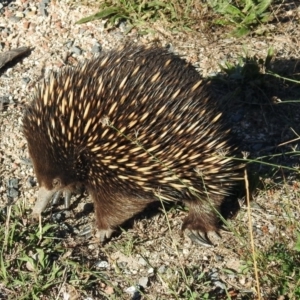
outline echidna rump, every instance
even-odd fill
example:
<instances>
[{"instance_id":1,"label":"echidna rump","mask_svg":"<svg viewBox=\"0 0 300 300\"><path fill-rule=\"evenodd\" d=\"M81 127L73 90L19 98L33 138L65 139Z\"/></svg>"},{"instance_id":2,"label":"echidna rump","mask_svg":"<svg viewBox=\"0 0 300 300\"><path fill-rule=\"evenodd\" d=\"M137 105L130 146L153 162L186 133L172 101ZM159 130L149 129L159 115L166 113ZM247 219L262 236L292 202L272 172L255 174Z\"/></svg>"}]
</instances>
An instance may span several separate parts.
<instances>
[{"instance_id":1,"label":"echidna rump","mask_svg":"<svg viewBox=\"0 0 300 300\"><path fill-rule=\"evenodd\" d=\"M103 54L74 68L67 68L58 73L54 73L37 88L32 101L25 111L23 122L23 128L39 185L38 199L33 210L33 214L41 214L55 193L64 191L68 196L78 184L83 184L94 202L97 230L101 241L110 236L114 229L142 210L152 201L183 201L189 208L189 212L183 223L183 227L193 239L201 243L209 243L207 236L208 231L217 231L219 226L219 212L224 199L232 193L232 188L240 178L242 166L233 159L236 151L220 113L210 95L208 86L193 67L183 59L163 49L152 47L125 46L126 47Z\"/></svg>"}]
</instances>

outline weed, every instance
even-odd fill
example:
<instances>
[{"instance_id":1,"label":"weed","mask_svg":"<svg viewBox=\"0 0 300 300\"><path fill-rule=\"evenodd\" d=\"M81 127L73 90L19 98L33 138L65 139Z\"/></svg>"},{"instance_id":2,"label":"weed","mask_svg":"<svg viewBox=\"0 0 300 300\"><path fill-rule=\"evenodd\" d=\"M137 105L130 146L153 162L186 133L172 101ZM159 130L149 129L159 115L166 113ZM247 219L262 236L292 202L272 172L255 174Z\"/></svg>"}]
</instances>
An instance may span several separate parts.
<instances>
[{"instance_id":1,"label":"weed","mask_svg":"<svg viewBox=\"0 0 300 300\"><path fill-rule=\"evenodd\" d=\"M2 244L0 256L0 283L5 286L5 290L8 298L16 297L18 299L41 299L42 295L49 295L50 298L60 294L62 285L70 283L75 286L80 290L85 290L94 282L93 278L97 278L97 281L104 280L101 274L86 267L69 258L70 254L68 249L64 246L64 242L60 235L59 225L55 224L44 224L42 227L42 238L37 224L30 224L26 211L19 205L17 204L10 207L12 209L2 210L0 216L0 240L8 242ZM7 229L2 225L6 221ZM12 211L8 217L7 211ZM82 278L90 279L85 281Z\"/></svg>"},{"instance_id":2,"label":"weed","mask_svg":"<svg viewBox=\"0 0 300 300\"><path fill-rule=\"evenodd\" d=\"M265 59L262 59L255 56L252 57L247 55L239 57L237 63L224 62L224 65L219 65L222 71L226 73L229 79L235 80L241 83L249 83L249 81L257 80L262 78L262 76L270 66L270 63L274 55L274 48L270 47L267 54Z\"/></svg>"},{"instance_id":3,"label":"weed","mask_svg":"<svg viewBox=\"0 0 300 300\"><path fill-rule=\"evenodd\" d=\"M267 273L264 272L264 276L261 277L263 283L269 286L278 286L277 291L273 293L278 297L284 295L288 295L288 299L299 299L300 295L300 272L299 268L300 262L300 254L298 251L294 251L287 248L287 246L281 243L276 243L265 253L261 253L261 265L268 269Z\"/></svg>"},{"instance_id":4,"label":"weed","mask_svg":"<svg viewBox=\"0 0 300 300\"><path fill-rule=\"evenodd\" d=\"M100 3L100 11L93 15L83 18L76 23L80 24L100 19L107 19L109 27L117 26L123 22L126 22L126 28L125 33L129 32L135 27L141 35L155 31L149 28L149 22L153 22L161 20L168 24L168 28L177 28L181 27L187 29L189 29L194 22L191 15L193 4L193 0L172 2L163 0L162 1L120 0L121 1L111 0Z\"/></svg>"},{"instance_id":5,"label":"weed","mask_svg":"<svg viewBox=\"0 0 300 300\"><path fill-rule=\"evenodd\" d=\"M259 24L268 22L270 18L270 12L267 11L273 0L238 0L234 1L228 0L208 0L208 4L212 7L214 11L222 15L222 18L217 19L213 22L220 25L234 25L236 29L232 33L238 37L243 36L250 33L251 29Z\"/></svg>"}]
</instances>

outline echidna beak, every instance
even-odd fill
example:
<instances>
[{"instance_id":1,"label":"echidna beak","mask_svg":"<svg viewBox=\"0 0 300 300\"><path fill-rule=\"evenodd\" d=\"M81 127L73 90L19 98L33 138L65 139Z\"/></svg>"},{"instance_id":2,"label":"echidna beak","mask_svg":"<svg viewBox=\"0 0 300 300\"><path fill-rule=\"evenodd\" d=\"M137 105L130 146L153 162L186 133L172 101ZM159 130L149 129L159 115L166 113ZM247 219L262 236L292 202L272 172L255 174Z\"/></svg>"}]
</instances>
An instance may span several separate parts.
<instances>
[{"instance_id":1,"label":"echidna beak","mask_svg":"<svg viewBox=\"0 0 300 300\"><path fill-rule=\"evenodd\" d=\"M55 194L56 190L47 190L46 188L42 187L39 188L37 200L34 207L32 211L32 215L39 215L44 211L52 197Z\"/></svg>"}]
</instances>

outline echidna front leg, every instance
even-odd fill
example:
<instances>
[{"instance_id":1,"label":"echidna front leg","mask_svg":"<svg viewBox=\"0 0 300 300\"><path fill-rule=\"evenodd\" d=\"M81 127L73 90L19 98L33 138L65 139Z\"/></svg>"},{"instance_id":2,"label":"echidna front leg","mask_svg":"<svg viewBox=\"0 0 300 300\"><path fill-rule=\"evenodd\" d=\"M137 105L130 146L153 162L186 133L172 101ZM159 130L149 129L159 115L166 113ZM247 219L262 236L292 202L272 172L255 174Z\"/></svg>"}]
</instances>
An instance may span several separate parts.
<instances>
[{"instance_id":1,"label":"echidna front leg","mask_svg":"<svg viewBox=\"0 0 300 300\"><path fill-rule=\"evenodd\" d=\"M129 197L125 195L121 194L106 194L104 195L100 193L90 193L93 199L96 222L96 232L95 236L102 242L111 237L112 233L121 225L128 220L140 212L143 211L149 202L150 201L142 201L133 197Z\"/></svg>"},{"instance_id":2,"label":"echidna front leg","mask_svg":"<svg viewBox=\"0 0 300 300\"><path fill-rule=\"evenodd\" d=\"M186 203L189 208L189 213L187 217L183 221L182 230L185 230L190 239L195 242L201 245L206 246L213 246L213 245L208 236L208 233L212 232L217 233L219 228L218 208L213 206L207 202L203 203L199 198L193 201L195 202L190 202ZM217 203L219 199L214 199ZM210 202L213 202L211 199Z\"/></svg>"}]
</instances>

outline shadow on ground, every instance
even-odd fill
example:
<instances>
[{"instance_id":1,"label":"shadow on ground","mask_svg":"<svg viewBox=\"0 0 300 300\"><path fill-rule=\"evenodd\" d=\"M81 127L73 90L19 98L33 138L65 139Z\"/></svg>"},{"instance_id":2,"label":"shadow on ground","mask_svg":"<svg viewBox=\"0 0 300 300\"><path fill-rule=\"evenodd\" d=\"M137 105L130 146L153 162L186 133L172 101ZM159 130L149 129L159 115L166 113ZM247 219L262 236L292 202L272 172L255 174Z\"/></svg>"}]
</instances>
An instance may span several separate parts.
<instances>
[{"instance_id":1,"label":"shadow on ground","mask_svg":"<svg viewBox=\"0 0 300 300\"><path fill-rule=\"evenodd\" d=\"M231 128L235 139L237 140L241 150L249 153L249 165L250 174L255 173L262 177L273 175L279 172L281 178L298 173L295 168L299 161L298 157L300 126L300 59L284 60L276 60L269 63L267 68L263 65L265 63L252 58L247 60L244 66L235 66L218 75L212 79L212 93L215 99L219 100L222 110L227 122Z\"/></svg>"}]
</instances>

